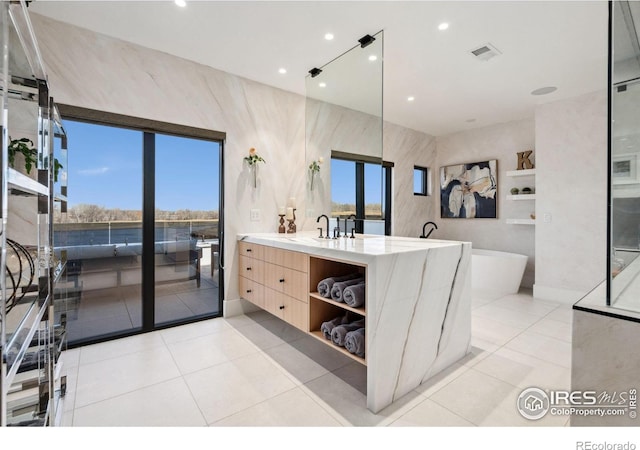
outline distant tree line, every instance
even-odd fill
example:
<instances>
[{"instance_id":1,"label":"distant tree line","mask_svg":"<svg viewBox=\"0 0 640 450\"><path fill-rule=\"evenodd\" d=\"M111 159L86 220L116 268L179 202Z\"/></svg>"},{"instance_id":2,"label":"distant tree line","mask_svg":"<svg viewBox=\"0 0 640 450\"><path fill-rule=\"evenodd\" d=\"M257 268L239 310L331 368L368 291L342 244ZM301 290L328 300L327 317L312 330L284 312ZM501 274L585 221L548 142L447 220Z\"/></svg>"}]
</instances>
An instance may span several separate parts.
<instances>
[{"instance_id":1,"label":"distant tree line","mask_svg":"<svg viewBox=\"0 0 640 450\"><path fill-rule=\"evenodd\" d=\"M91 204L79 204L68 208L67 214L62 214L57 207L54 213L56 223L87 223L102 222L125 221L136 221L140 222L142 219L142 210L125 210L117 208L106 208L102 206ZM209 211L182 209L171 211L156 209L156 220L215 220L219 218L219 211Z\"/></svg>"},{"instance_id":2,"label":"distant tree line","mask_svg":"<svg viewBox=\"0 0 640 450\"><path fill-rule=\"evenodd\" d=\"M332 216L347 217L351 214L355 214L356 208L355 203L342 203L332 202ZM380 203L370 203L365 205L365 218L380 218L382 214L382 209Z\"/></svg>"}]
</instances>

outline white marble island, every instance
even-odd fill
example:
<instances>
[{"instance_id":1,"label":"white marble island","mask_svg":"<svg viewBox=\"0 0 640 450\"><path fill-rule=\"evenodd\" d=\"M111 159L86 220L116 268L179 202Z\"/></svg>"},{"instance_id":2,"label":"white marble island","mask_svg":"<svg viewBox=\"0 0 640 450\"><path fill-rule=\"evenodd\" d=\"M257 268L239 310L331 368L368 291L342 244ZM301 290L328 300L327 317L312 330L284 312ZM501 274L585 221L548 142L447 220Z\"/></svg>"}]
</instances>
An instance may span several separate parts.
<instances>
[{"instance_id":1,"label":"white marble island","mask_svg":"<svg viewBox=\"0 0 640 450\"><path fill-rule=\"evenodd\" d=\"M347 352L323 338L319 330L320 324L346 309L365 318L366 353L364 359L351 355L367 366L367 408L376 413L467 354L470 348L471 330L471 243L395 237L359 235L355 238L321 239L314 233L301 232L294 234L239 234L240 290L241 296L341 351ZM318 282L325 277L345 274L354 270L362 274L366 283L364 307L355 309L321 297L316 292Z\"/></svg>"}]
</instances>

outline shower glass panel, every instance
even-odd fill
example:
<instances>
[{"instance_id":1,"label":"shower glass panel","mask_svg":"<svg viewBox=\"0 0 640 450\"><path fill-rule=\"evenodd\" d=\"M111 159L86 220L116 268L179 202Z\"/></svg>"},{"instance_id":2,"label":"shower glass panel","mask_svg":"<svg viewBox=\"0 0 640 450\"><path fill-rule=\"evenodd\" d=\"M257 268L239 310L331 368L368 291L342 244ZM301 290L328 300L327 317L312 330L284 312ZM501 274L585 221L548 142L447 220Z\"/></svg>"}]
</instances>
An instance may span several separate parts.
<instances>
[{"instance_id":1,"label":"shower glass panel","mask_svg":"<svg viewBox=\"0 0 640 450\"><path fill-rule=\"evenodd\" d=\"M640 115L640 45L636 28L634 23L640 23L640 3L621 1L613 3L611 55L612 63L610 102L611 106L610 137L610 229L608 293L607 303L618 308L640 312L640 220L640 123L637 119Z\"/></svg>"}]
</instances>

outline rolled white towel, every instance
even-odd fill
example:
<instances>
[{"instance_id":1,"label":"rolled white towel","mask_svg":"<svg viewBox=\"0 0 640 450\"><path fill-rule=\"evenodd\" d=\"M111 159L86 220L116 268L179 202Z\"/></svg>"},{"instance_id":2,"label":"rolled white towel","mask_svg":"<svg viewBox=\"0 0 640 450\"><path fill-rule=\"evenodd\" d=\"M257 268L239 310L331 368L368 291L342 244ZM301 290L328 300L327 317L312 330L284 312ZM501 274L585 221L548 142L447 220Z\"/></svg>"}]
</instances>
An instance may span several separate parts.
<instances>
[{"instance_id":1,"label":"rolled white towel","mask_svg":"<svg viewBox=\"0 0 640 450\"><path fill-rule=\"evenodd\" d=\"M331 290L331 298L338 302L343 302L343 292L346 287L358 284L364 282L364 278L360 277L340 282L335 282Z\"/></svg>"},{"instance_id":2,"label":"rolled white towel","mask_svg":"<svg viewBox=\"0 0 640 450\"><path fill-rule=\"evenodd\" d=\"M364 358L365 354L365 328L360 328L356 330L348 332L345 337L345 347L350 353L355 354L360 357Z\"/></svg>"},{"instance_id":3,"label":"rolled white towel","mask_svg":"<svg viewBox=\"0 0 640 450\"><path fill-rule=\"evenodd\" d=\"M342 296L344 303L351 307L357 308L365 304L365 283L363 282L358 284L346 287L343 291Z\"/></svg>"}]
</instances>

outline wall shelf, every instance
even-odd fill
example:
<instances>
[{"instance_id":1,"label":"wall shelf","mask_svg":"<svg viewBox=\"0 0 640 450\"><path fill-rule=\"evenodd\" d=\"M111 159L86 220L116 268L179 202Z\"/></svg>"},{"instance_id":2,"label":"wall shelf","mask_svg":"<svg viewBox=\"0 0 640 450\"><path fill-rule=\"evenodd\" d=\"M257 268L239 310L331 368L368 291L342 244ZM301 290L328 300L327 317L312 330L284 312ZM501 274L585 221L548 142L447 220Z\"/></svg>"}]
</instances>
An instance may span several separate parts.
<instances>
[{"instance_id":1,"label":"wall shelf","mask_svg":"<svg viewBox=\"0 0 640 450\"><path fill-rule=\"evenodd\" d=\"M512 195L510 194L506 196L507 200L521 201L522 200L535 200L536 198L536 194L520 194Z\"/></svg>"},{"instance_id":2,"label":"wall shelf","mask_svg":"<svg viewBox=\"0 0 640 450\"><path fill-rule=\"evenodd\" d=\"M338 302L332 299L323 297L317 292L313 292L309 294L310 297L333 305L341 308L348 311L353 312L364 317L366 316L365 309L363 308L354 308L347 305L346 303Z\"/></svg>"},{"instance_id":3,"label":"wall shelf","mask_svg":"<svg viewBox=\"0 0 640 450\"><path fill-rule=\"evenodd\" d=\"M535 168L533 169L527 169L521 170L507 171L506 174L507 176L514 177L531 176L535 176L535 172L536 170Z\"/></svg>"},{"instance_id":4,"label":"wall shelf","mask_svg":"<svg viewBox=\"0 0 640 450\"><path fill-rule=\"evenodd\" d=\"M325 338L321 331L311 331L309 334L339 352L360 363L366 366L366 360L356 355L351 353L343 347L340 347L334 344L330 341Z\"/></svg>"},{"instance_id":5,"label":"wall shelf","mask_svg":"<svg viewBox=\"0 0 640 450\"><path fill-rule=\"evenodd\" d=\"M508 224L519 225L535 225L535 220L533 219L506 219L506 223Z\"/></svg>"},{"instance_id":6,"label":"wall shelf","mask_svg":"<svg viewBox=\"0 0 640 450\"><path fill-rule=\"evenodd\" d=\"M17 195L36 195L49 196L49 187L40 183L37 181L23 174L12 168L8 168L7 180L8 184L8 189Z\"/></svg>"}]
</instances>

